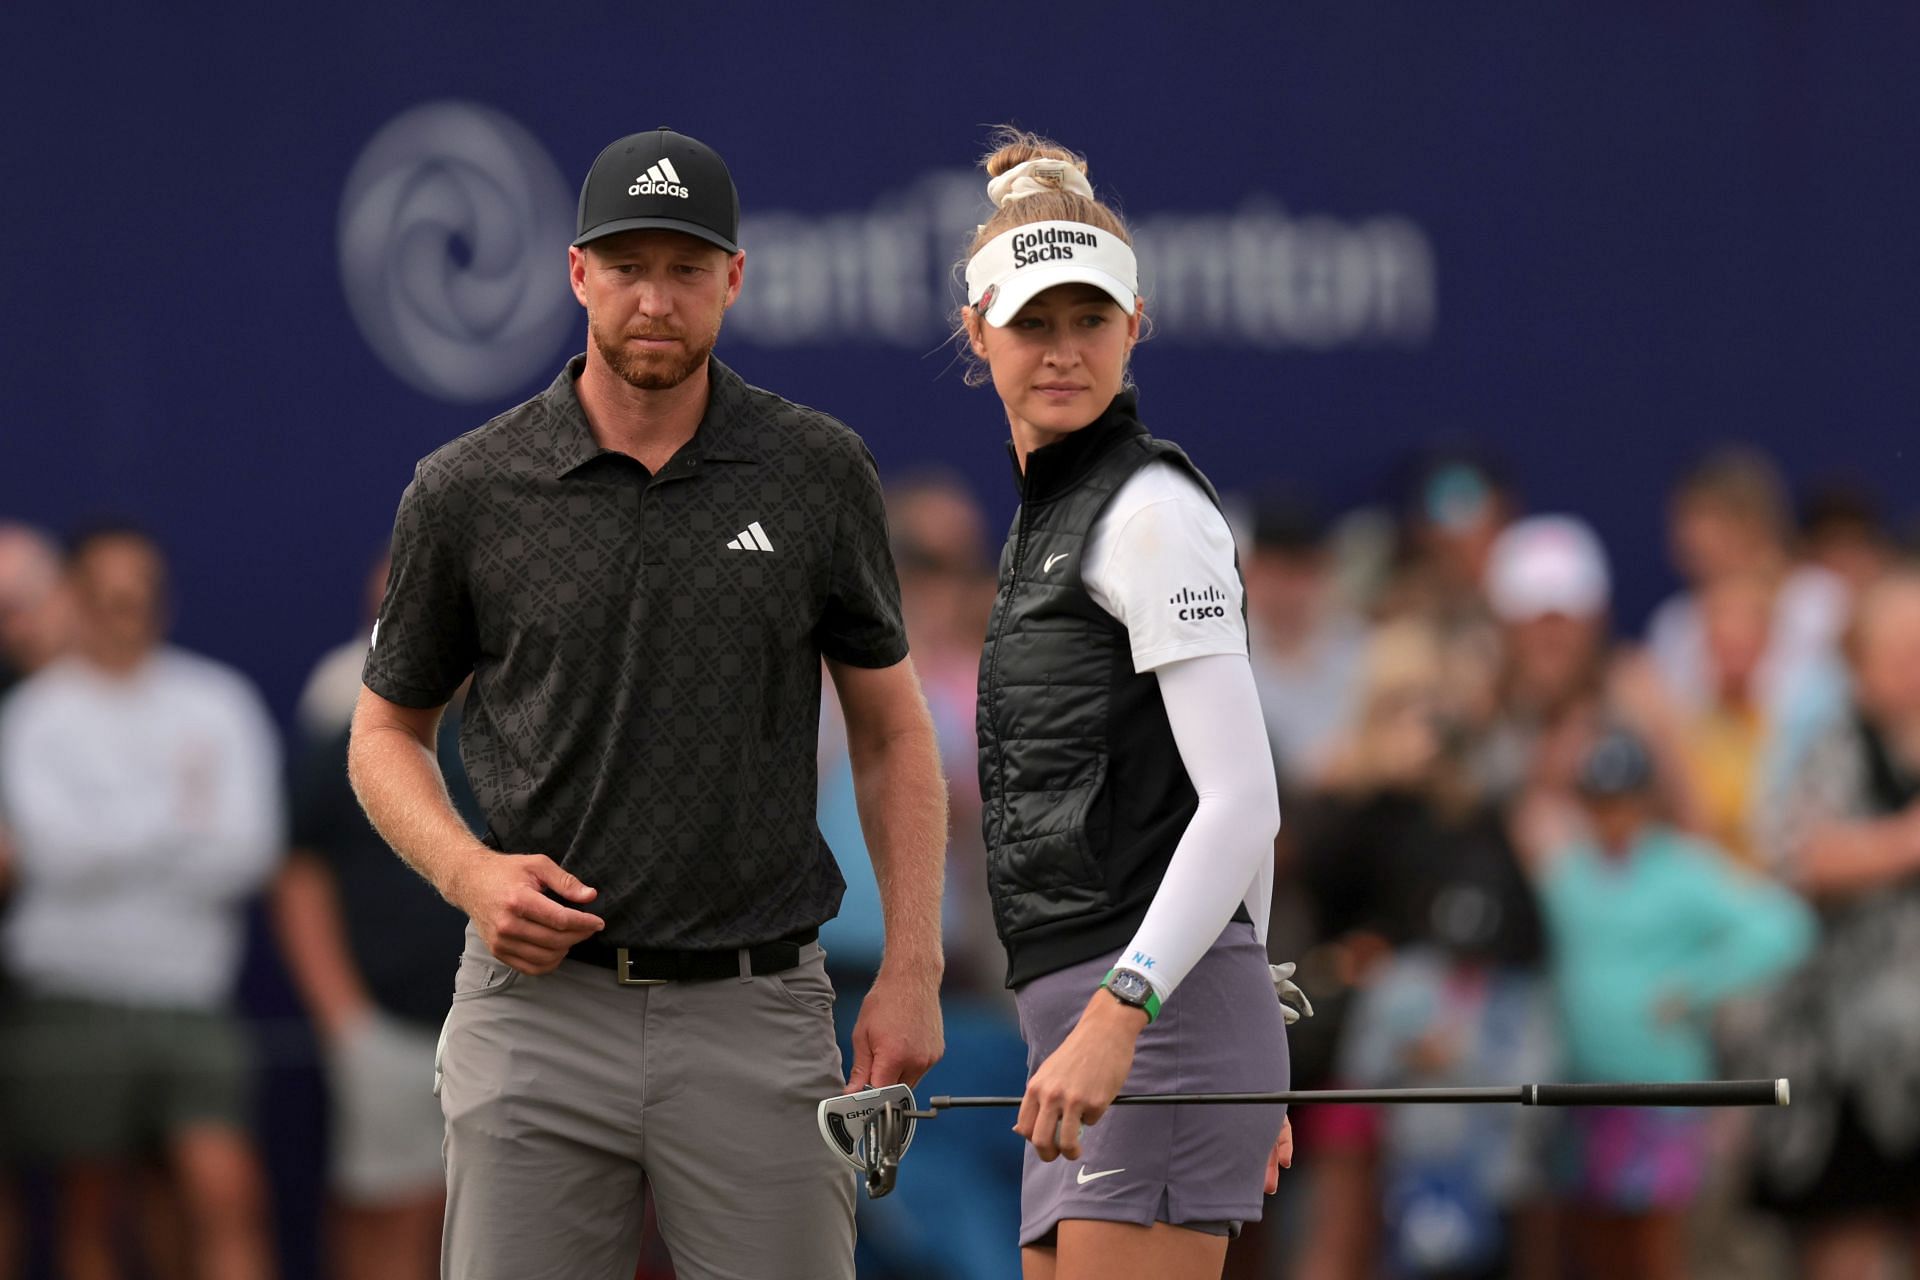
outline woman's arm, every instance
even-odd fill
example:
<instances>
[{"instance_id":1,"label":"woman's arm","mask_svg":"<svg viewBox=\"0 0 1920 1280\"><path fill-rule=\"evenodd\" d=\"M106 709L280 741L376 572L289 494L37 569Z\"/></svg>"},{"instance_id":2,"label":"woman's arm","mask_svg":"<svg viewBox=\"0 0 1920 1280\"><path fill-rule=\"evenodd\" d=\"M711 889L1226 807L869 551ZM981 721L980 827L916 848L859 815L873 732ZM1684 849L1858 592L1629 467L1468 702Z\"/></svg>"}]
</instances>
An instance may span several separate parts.
<instances>
[{"instance_id":1,"label":"woman's arm","mask_svg":"<svg viewBox=\"0 0 1920 1280\"><path fill-rule=\"evenodd\" d=\"M1180 841L1143 923L1121 957L1121 963L1144 974L1163 1003L1217 939L1244 900L1260 937L1264 938L1270 901L1273 843L1281 825L1276 776L1250 664L1242 655L1216 655L1167 664L1156 672L1181 760L1198 796L1198 807Z\"/></svg>"}]
</instances>

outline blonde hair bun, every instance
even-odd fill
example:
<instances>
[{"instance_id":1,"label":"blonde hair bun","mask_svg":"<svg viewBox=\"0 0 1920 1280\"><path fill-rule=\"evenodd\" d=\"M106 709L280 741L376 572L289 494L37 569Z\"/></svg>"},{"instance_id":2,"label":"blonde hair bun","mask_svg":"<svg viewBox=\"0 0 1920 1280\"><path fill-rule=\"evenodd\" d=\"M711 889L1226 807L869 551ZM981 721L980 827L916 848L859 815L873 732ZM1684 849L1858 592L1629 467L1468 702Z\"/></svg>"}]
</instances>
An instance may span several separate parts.
<instances>
[{"instance_id":1,"label":"blonde hair bun","mask_svg":"<svg viewBox=\"0 0 1920 1280\"><path fill-rule=\"evenodd\" d=\"M1001 126L990 139L994 149L981 160L988 177L997 177L1019 165L1035 159L1050 159L1070 164L1084 175L1089 171L1086 159L1058 143L1035 134L1008 126Z\"/></svg>"}]
</instances>

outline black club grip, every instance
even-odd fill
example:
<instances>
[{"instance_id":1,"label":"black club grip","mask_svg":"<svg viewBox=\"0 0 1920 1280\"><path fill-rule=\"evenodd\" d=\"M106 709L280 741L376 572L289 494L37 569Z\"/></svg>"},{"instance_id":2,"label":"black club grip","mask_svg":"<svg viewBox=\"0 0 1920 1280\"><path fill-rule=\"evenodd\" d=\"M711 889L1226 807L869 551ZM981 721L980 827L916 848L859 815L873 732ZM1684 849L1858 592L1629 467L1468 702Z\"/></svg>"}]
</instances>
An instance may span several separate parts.
<instances>
[{"instance_id":1,"label":"black club grip","mask_svg":"<svg viewBox=\"0 0 1920 1280\"><path fill-rule=\"evenodd\" d=\"M1523 1091L1523 1104L1532 1106L1709 1107L1732 1106L1783 1106L1788 1104L1788 1084L1784 1078L1668 1084L1656 1083L1602 1083L1548 1084L1529 1086Z\"/></svg>"}]
</instances>

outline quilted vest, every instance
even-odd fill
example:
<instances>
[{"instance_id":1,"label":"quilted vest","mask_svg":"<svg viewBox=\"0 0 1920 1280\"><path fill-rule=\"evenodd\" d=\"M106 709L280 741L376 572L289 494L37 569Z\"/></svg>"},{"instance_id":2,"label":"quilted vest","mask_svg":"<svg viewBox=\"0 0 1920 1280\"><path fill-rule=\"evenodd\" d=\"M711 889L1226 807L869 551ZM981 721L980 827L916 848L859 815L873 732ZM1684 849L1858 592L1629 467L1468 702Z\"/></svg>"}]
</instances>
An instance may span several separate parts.
<instances>
[{"instance_id":1,"label":"quilted vest","mask_svg":"<svg viewBox=\"0 0 1920 1280\"><path fill-rule=\"evenodd\" d=\"M1172 735L1156 675L1134 673L1127 629L1096 603L1081 579L1086 539L1113 494L1143 466L1160 459L1182 468L1218 503L1217 494L1177 445L1151 437L1135 415L1135 396L1125 392L1095 423L1029 455L1024 475L1015 470L1023 499L999 563L999 584L981 664L977 718L979 765L989 885L996 928L1009 953L1008 986L1118 949L1132 938L1198 805Z\"/></svg>"}]
</instances>

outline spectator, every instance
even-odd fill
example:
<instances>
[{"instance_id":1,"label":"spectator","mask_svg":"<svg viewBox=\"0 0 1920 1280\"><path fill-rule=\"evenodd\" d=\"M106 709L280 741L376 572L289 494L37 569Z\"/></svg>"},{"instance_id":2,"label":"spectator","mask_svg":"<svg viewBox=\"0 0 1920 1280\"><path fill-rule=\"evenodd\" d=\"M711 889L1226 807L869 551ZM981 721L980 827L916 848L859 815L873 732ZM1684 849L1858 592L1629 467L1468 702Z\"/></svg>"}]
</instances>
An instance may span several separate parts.
<instances>
[{"instance_id":1,"label":"spectator","mask_svg":"<svg viewBox=\"0 0 1920 1280\"><path fill-rule=\"evenodd\" d=\"M1566 1071L1576 1080L1682 1081L1715 1075L1707 1025L1725 999L1771 979L1799 961L1811 944L1813 925L1808 911L1786 889L1733 868L1721 851L1659 822L1654 758L1631 733L1618 729L1605 732L1585 755L1577 780L1591 835L1555 852L1543 880L1555 992L1562 1021ZM1571 1242L1585 1280L1680 1280L1687 1275L1682 1213L1700 1187L1708 1159L1706 1119L1697 1112L1609 1107L1570 1113L1566 1126Z\"/></svg>"},{"instance_id":2,"label":"spectator","mask_svg":"<svg viewBox=\"0 0 1920 1280\"><path fill-rule=\"evenodd\" d=\"M334 1210L330 1227L331 1273L343 1280L424 1280L437 1275L444 1196L441 1110L432 1090L437 1036L449 1006L453 975L463 944L465 919L389 849L367 820L347 781L348 720L340 717L329 733L306 744L294 769L291 852L273 888L274 920L287 966L320 1036L331 1117L328 1178ZM459 701L442 720L438 741L440 765L457 809L476 830L482 824L458 754Z\"/></svg>"},{"instance_id":3,"label":"spectator","mask_svg":"<svg viewBox=\"0 0 1920 1280\"><path fill-rule=\"evenodd\" d=\"M1535 1080L1548 1073L1555 1058L1545 986L1535 963L1511 963L1511 926L1504 917L1513 884L1501 874L1483 880L1473 867L1459 867L1432 897L1429 935L1394 954L1359 995L1343 1049L1343 1078L1356 1087L1465 1087L1506 1080ZM1493 1280L1515 1271L1521 1215L1534 1208L1538 1155L1538 1118L1522 1109L1461 1106L1387 1108L1383 1114L1380 1188L1385 1250L1395 1276L1433 1280Z\"/></svg>"},{"instance_id":4,"label":"spectator","mask_svg":"<svg viewBox=\"0 0 1920 1280\"><path fill-rule=\"evenodd\" d=\"M1698 801L1705 834L1742 864L1754 865L1753 822L1757 783L1773 727L1758 687L1774 606L1774 585L1764 578L1740 573L1720 579L1699 593L1702 630L1714 682L1707 701L1683 716L1683 746L1693 792Z\"/></svg>"},{"instance_id":5,"label":"spectator","mask_svg":"<svg viewBox=\"0 0 1920 1280\"><path fill-rule=\"evenodd\" d=\"M1398 562L1374 602L1374 614L1383 619L1409 618L1423 622L1441 642L1446 669L1443 690L1450 717L1476 726L1495 714L1501 631L1486 594L1487 561L1499 536L1514 517L1518 499L1492 466L1470 453L1440 453L1421 463L1404 506Z\"/></svg>"},{"instance_id":6,"label":"spectator","mask_svg":"<svg viewBox=\"0 0 1920 1280\"><path fill-rule=\"evenodd\" d=\"M1580 827L1580 809L1573 784L1578 765L1602 724L1615 721L1634 729L1653 749L1660 798L1667 812L1690 829L1700 824L1685 766L1679 719L1653 668L1637 654L1614 649L1609 636L1610 572L1605 552L1589 525L1569 515L1542 515L1516 522L1503 532L1489 556L1486 585L1492 608L1503 624L1503 659L1495 717L1473 749L1479 782L1493 797L1512 802L1517 842L1531 864L1545 851L1563 845Z\"/></svg>"},{"instance_id":7,"label":"spectator","mask_svg":"<svg viewBox=\"0 0 1920 1280\"><path fill-rule=\"evenodd\" d=\"M1255 679L1283 787L1291 790L1320 774L1333 743L1345 732L1352 717L1367 633L1365 623L1344 605L1334 581L1326 530L1318 515L1302 501L1271 499L1254 509L1251 525L1251 551L1244 564Z\"/></svg>"},{"instance_id":8,"label":"spectator","mask_svg":"<svg viewBox=\"0 0 1920 1280\"><path fill-rule=\"evenodd\" d=\"M349 724L361 689L361 677L379 607L385 593L391 558L384 547L369 568L362 593L361 622L357 633L330 649L313 668L302 690L296 708L296 726L301 737L310 742L325 742Z\"/></svg>"},{"instance_id":9,"label":"spectator","mask_svg":"<svg viewBox=\"0 0 1920 1280\"><path fill-rule=\"evenodd\" d=\"M927 473L895 485L886 496L892 548L900 580L903 619L934 725L949 789L951 815L943 930L947 965L942 1000L947 1052L927 1084L951 1080L956 1092L1018 1093L1025 1085L1024 1050L1004 987L1005 955L993 930L987 894L976 755L975 714L980 654L996 584L987 559L984 515L960 481ZM927 1165L886 1200L859 1203L859 1269L880 1274L958 1280L997 1275L1005 1267L1006 1241L1016 1235L1021 1149L990 1128L930 1126L916 1134L915 1150ZM838 916L820 928L835 988L837 1033L847 1054L858 1004L878 971L883 947L881 905L860 823L842 718L835 700L825 699L821 717L820 824L848 885Z\"/></svg>"},{"instance_id":10,"label":"spectator","mask_svg":"<svg viewBox=\"0 0 1920 1280\"><path fill-rule=\"evenodd\" d=\"M1832 1280L1877 1274L1889 1252L1901 1245L1920 1266L1920 1104L1920 864L1920 570L1907 564L1869 588L1860 600L1846 646L1853 674L1852 706L1807 751L1789 782L1780 824L1767 847L1776 869L1814 902L1820 912L1820 939L1812 961L1739 1027L1733 1042L1735 1068L1792 1077L1794 1106L1757 1124L1759 1203L1781 1214L1793 1231L1808 1280Z\"/></svg>"},{"instance_id":11,"label":"spectator","mask_svg":"<svg viewBox=\"0 0 1920 1280\"><path fill-rule=\"evenodd\" d=\"M950 840L943 931L947 952L946 991L962 990L1001 1004L1010 1018L1013 1007L1005 989L1005 956L993 927L985 874L985 852L981 824L975 717L980 658L996 588L984 514L972 492L957 477L926 472L893 486L888 497L888 517L901 584L903 617L933 719L950 795Z\"/></svg>"},{"instance_id":12,"label":"spectator","mask_svg":"<svg viewBox=\"0 0 1920 1280\"><path fill-rule=\"evenodd\" d=\"M1771 460L1753 450L1734 447L1710 454L1680 481L1670 503L1672 556L1688 588L1661 605L1651 617L1647 638L1649 652L1665 684L1683 707L1695 710L1711 703L1719 681L1708 645L1701 601L1712 584L1734 577L1755 577L1773 586L1773 606L1765 651L1754 676L1760 704L1769 714L1777 711L1806 667L1831 657L1846 613L1846 587L1840 578L1815 564L1794 565L1790 550L1791 514L1785 486Z\"/></svg>"},{"instance_id":13,"label":"spectator","mask_svg":"<svg viewBox=\"0 0 1920 1280\"><path fill-rule=\"evenodd\" d=\"M27 1158L56 1165L61 1197L59 1252L63 1275L78 1280L121 1275L110 1218L116 1186L138 1158L162 1154L182 1204L196 1274L209 1280L257 1280L272 1274L263 1177L248 1132L249 1067L245 1031L229 1007L244 940L242 904L267 875L280 848L279 769L274 729L256 693L226 667L164 644L166 569L160 551L144 533L110 527L81 537L70 554L68 580L77 608L77 649L25 681L0 714L0 803L17 844L18 894L1 935L7 965L21 991L7 1028L30 1076L4 1091L7 1130Z\"/></svg>"},{"instance_id":14,"label":"spectator","mask_svg":"<svg viewBox=\"0 0 1920 1280\"><path fill-rule=\"evenodd\" d=\"M71 637L71 612L66 594L60 588L60 559L57 547L44 533L23 525L0 522L0 704L16 684L57 657ZM25 1233L19 1203L8 1173L12 1160L5 1130L0 1128L0 1280L13 1275ZM0 915L4 915L9 895L13 858L4 825L4 813L0 813ZM0 969L0 1001L6 997L6 974Z\"/></svg>"},{"instance_id":15,"label":"spectator","mask_svg":"<svg viewBox=\"0 0 1920 1280\"><path fill-rule=\"evenodd\" d=\"M1832 574L1845 585L1850 598L1855 598L1891 567L1896 548L1876 499L1863 488L1837 480L1818 486L1806 502L1800 522L1803 560Z\"/></svg>"},{"instance_id":16,"label":"spectator","mask_svg":"<svg viewBox=\"0 0 1920 1280\"><path fill-rule=\"evenodd\" d=\"M1543 936L1537 906L1509 841L1504 815L1475 789L1458 723L1448 717L1446 646L1423 622L1403 621L1384 625L1367 647L1357 723L1329 761L1330 796L1302 842L1302 871L1326 945L1309 954L1318 1017L1289 1033L1303 1051L1331 1027L1339 1040L1336 1084L1463 1078L1495 1055L1537 1059L1541 1046L1537 983ZM1334 1279L1366 1274L1379 1248L1407 1275L1468 1275L1504 1264L1525 1158L1518 1127L1472 1120L1448 1111L1418 1117L1342 1107L1300 1113L1300 1140L1315 1184L1301 1256L1302 1275ZM1442 1225L1462 1230L1444 1248L1433 1233ZM1385 1194L1385 1231L1373 1226Z\"/></svg>"},{"instance_id":17,"label":"spectator","mask_svg":"<svg viewBox=\"0 0 1920 1280\"><path fill-rule=\"evenodd\" d=\"M43 533L24 525L0 523L0 700L18 682L50 662L63 651L71 638L72 612L67 596L60 588L60 557L56 545Z\"/></svg>"},{"instance_id":18,"label":"spectator","mask_svg":"<svg viewBox=\"0 0 1920 1280\"><path fill-rule=\"evenodd\" d=\"M1439 452L1417 463L1404 508L1401 562L1389 589L1384 611L1391 615L1415 614L1431 621L1449 638L1460 629L1483 628L1488 622L1482 587L1493 543L1517 511L1516 496L1491 464L1470 451Z\"/></svg>"}]
</instances>

